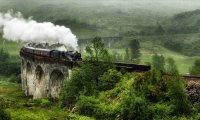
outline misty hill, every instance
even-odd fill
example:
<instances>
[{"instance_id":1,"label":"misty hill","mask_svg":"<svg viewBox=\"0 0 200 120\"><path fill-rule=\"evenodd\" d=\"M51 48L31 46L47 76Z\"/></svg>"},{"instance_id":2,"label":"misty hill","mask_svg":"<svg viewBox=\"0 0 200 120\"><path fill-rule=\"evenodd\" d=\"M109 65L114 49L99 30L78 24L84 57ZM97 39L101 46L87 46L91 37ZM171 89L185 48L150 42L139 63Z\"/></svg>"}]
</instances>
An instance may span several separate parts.
<instances>
[{"instance_id":1,"label":"misty hill","mask_svg":"<svg viewBox=\"0 0 200 120\"><path fill-rule=\"evenodd\" d=\"M0 0L0 11L4 12L12 8L15 11L20 11L26 17L33 16L33 19L40 21L50 21L56 24L63 25L70 27L75 34L79 37L84 38L96 36L109 36L130 35L134 35L139 33L146 27L151 30L151 26L155 26L159 22L171 17L175 14L185 11L197 9L200 5L200 2L194 0L194 2L181 1L177 0L170 1L168 0L164 1L158 0L123 0L125 1L117 0L103 0L99 1L95 0L75 0L77 1L69 0L44 0L46 1L36 0L32 1L28 0Z\"/></svg>"},{"instance_id":2,"label":"misty hill","mask_svg":"<svg viewBox=\"0 0 200 120\"><path fill-rule=\"evenodd\" d=\"M169 25L168 32L171 33L188 33L186 34L191 33L198 33L200 30L200 9L196 9L198 10L184 12L174 15L172 19L169 21Z\"/></svg>"}]
</instances>

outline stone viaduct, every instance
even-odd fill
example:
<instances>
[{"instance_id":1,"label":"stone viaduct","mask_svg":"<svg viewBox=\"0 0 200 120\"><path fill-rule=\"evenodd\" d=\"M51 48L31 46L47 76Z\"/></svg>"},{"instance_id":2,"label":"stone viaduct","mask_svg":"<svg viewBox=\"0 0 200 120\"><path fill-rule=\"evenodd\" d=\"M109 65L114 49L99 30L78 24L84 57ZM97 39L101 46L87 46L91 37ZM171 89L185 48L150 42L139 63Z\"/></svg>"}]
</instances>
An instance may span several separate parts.
<instances>
[{"instance_id":1,"label":"stone viaduct","mask_svg":"<svg viewBox=\"0 0 200 120\"><path fill-rule=\"evenodd\" d=\"M44 58L32 55L28 55L21 53L21 74L22 84L22 88L27 96L33 97L33 99L35 99L45 97L51 97L56 98L58 97L62 86L63 86L64 80L66 80L70 78L71 71L73 64L73 62L60 61L56 60L51 60L47 58Z\"/></svg>"},{"instance_id":2,"label":"stone viaduct","mask_svg":"<svg viewBox=\"0 0 200 120\"><path fill-rule=\"evenodd\" d=\"M77 61L69 61L62 59L57 59L49 57L43 57L45 56L41 55L46 53L43 53L40 55L24 52L21 49L20 53L21 59L21 72L22 88L24 91L26 96L30 96L34 99L45 97L59 98L58 97L64 82L64 80L69 80L69 79L71 75L71 71L74 66L79 66L80 63ZM146 71L150 70L150 66L140 65L131 64L119 63L113 63L115 64L117 69L119 70L124 69L129 72L136 71L140 72L142 71ZM86 62L82 61L80 62L86 64L88 64Z\"/></svg>"}]
</instances>

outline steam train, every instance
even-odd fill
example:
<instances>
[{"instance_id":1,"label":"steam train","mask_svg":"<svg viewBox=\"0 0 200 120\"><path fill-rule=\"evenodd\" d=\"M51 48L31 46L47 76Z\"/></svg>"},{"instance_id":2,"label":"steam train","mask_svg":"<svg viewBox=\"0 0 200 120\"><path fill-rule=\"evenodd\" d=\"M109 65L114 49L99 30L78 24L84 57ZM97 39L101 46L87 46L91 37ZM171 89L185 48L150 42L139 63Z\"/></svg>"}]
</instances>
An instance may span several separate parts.
<instances>
[{"instance_id":1,"label":"steam train","mask_svg":"<svg viewBox=\"0 0 200 120\"><path fill-rule=\"evenodd\" d=\"M62 59L72 61L78 61L82 60L81 55L81 54L76 51L77 52L69 51L61 51L55 50L43 49L31 47L22 47L20 53L24 53L31 54L38 56L51 58L58 59Z\"/></svg>"}]
</instances>

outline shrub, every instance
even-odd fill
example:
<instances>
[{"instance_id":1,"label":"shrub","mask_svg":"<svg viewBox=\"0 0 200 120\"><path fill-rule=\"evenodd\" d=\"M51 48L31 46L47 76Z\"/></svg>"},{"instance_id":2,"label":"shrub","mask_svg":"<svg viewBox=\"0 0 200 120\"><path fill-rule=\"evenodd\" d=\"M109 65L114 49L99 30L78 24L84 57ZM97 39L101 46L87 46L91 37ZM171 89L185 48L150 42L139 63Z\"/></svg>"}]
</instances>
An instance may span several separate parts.
<instances>
[{"instance_id":1,"label":"shrub","mask_svg":"<svg viewBox=\"0 0 200 120\"><path fill-rule=\"evenodd\" d=\"M149 100L152 102L156 102L160 100L164 100L166 96L167 86L167 85L166 81L161 78L161 72L155 69L153 69L152 68L150 77L147 81L148 83L147 87L146 96L148 99Z\"/></svg>"},{"instance_id":2,"label":"shrub","mask_svg":"<svg viewBox=\"0 0 200 120\"><path fill-rule=\"evenodd\" d=\"M199 113L194 116L194 120L200 120L200 113Z\"/></svg>"},{"instance_id":3,"label":"shrub","mask_svg":"<svg viewBox=\"0 0 200 120\"><path fill-rule=\"evenodd\" d=\"M193 63L195 64L191 67L190 71L190 74L195 75L200 75L200 59L198 59Z\"/></svg>"},{"instance_id":4,"label":"shrub","mask_svg":"<svg viewBox=\"0 0 200 120\"><path fill-rule=\"evenodd\" d=\"M171 101L174 106L173 109L175 111L172 111L176 114L180 114L179 115L183 114L188 115L191 113L191 104L186 93L184 82L181 78L177 76L178 77L176 77L172 80L169 82L169 94Z\"/></svg>"},{"instance_id":5,"label":"shrub","mask_svg":"<svg viewBox=\"0 0 200 120\"><path fill-rule=\"evenodd\" d=\"M118 81L119 83L120 78L121 80L122 74L121 73L113 69L110 69L102 75L100 76L99 81L98 89L101 91L109 90L113 88Z\"/></svg>"},{"instance_id":6,"label":"shrub","mask_svg":"<svg viewBox=\"0 0 200 120\"><path fill-rule=\"evenodd\" d=\"M10 57L9 53L2 48L0 50L0 62L4 62L8 60Z\"/></svg>"},{"instance_id":7,"label":"shrub","mask_svg":"<svg viewBox=\"0 0 200 120\"><path fill-rule=\"evenodd\" d=\"M152 66L156 69L162 71L164 71L165 67L164 69L165 65L165 59L163 55L159 56L161 55L154 54L156 55L153 55L152 60Z\"/></svg>"},{"instance_id":8,"label":"shrub","mask_svg":"<svg viewBox=\"0 0 200 120\"><path fill-rule=\"evenodd\" d=\"M171 116L172 111L171 106L171 105L164 103L158 103L150 105L149 106L149 110L150 108L153 112L153 116L155 116L153 118L157 120L164 119L169 119Z\"/></svg>"},{"instance_id":9,"label":"shrub","mask_svg":"<svg viewBox=\"0 0 200 120\"><path fill-rule=\"evenodd\" d=\"M104 74L103 73L109 69L109 67L107 64L99 63L87 63L78 68L73 69L72 74L72 76L70 80L66 82L61 92L61 98L63 105L69 107L76 102L80 94L81 93L85 95L93 95L98 93L99 79L100 76Z\"/></svg>"},{"instance_id":10,"label":"shrub","mask_svg":"<svg viewBox=\"0 0 200 120\"><path fill-rule=\"evenodd\" d=\"M9 113L5 110L6 106L4 100L2 99L0 99L0 120L11 120L11 117Z\"/></svg>"},{"instance_id":11,"label":"shrub","mask_svg":"<svg viewBox=\"0 0 200 120\"><path fill-rule=\"evenodd\" d=\"M120 106L121 108L120 113L120 117L121 119L130 120L148 120L152 119L152 112L149 108L148 110L148 104L145 98L146 97L141 96L137 96L135 95L133 90L131 90L129 94L123 99Z\"/></svg>"},{"instance_id":12,"label":"shrub","mask_svg":"<svg viewBox=\"0 0 200 120\"><path fill-rule=\"evenodd\" d=\"M20 75L16 75L18 76L11 75L10 79L9 77L9 82L16 83L21 83L21 79Z\"/></svg>"},{"instance_id":13,"label":"shrub","mask_svg":"<svg viewBox=\"0 0 200 120\"><path fill-rule=\"evenodd\" d=\"M1 62L0 65L0 75L8 76L13 75L17 76L18 75L20 74L20 63L16 62L12 62L6 61L8 62Z\"/></svg>"},{"instance_id":14,"label":"shrub","mask_svg":"<svg viewBox=\"0 0 200 120\"><path fill-rule=\"evenodd\" d=\"M109 106L102 103L100 103L100 101L96 98L93 96L85 96L81 95L79 100L76 105L77 107L77 109L79 113L80 114L92 117L99 119L104 119L111 120L115 119L115 110L114 108Z\"/></svg>"},{"instance_id":15,"label":"shrub","mask_svg":"<svg viewBox=\"0 0 200 120\"><path fill-rule=\"evenodd\" d=\"M41 99L41 101L40 105L43 107L50 107L51 103L48 99L43 99L45 98Z\"/></svg>"},{"instance_id":16,"label":"shrub","mask_svg":"<svg viewBox=\"0 0 200 120\"><path fill-rule=\"evenodd\" d=\"M77 101L77 106L79 114L85 115L88 116L93 116L95 115L97 111L100 111L97 109L100 109L99 104L101 103L93 96L80 96L80 98L78 102Z\"/></svg>"}]
</instances>

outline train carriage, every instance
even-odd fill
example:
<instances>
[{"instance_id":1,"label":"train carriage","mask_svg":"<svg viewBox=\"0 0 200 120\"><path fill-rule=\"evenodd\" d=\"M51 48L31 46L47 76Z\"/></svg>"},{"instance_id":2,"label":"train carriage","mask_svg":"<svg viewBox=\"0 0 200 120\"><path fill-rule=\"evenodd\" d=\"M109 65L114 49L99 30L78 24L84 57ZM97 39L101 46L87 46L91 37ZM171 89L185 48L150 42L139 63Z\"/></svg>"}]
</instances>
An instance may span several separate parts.
<instances>
[{"instance_id":1,"label":"train carriage","mask_svg":"<svg viewBox=\"0 0 200 120\"><path fill-rule=\"evenodd\" d=\"M54 50L44 49L38 48L28 47L24 47L20 50L26 53L33 54L39 56L52 58L57 59L63 59L71 61L75 61L82 60L81 55L80 53L71 51L65 51L67 52L63 51Z\"/></svg>"}]
</instances>

